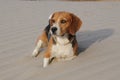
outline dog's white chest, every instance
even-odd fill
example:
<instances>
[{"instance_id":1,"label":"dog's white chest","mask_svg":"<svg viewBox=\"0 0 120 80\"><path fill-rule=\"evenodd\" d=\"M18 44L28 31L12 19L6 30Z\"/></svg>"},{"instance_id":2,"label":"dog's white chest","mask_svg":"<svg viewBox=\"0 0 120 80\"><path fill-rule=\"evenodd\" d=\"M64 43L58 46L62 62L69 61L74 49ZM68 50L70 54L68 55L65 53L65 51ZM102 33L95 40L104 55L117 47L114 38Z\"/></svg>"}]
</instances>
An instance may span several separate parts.
<instances>
[{"instance_id":1,"label":"dog's white chest","mask_svg":"<svg viewBox=\"0 0 120 80\"><path fill-rule=\"evenodd\" d=\"M57 38L57 43L56 44L52 46L52 57L61 58L65 58L70 57L74 55L73 50L72 44L68 42L70 41L66 38Z\"/></svg>"}]
</instances>

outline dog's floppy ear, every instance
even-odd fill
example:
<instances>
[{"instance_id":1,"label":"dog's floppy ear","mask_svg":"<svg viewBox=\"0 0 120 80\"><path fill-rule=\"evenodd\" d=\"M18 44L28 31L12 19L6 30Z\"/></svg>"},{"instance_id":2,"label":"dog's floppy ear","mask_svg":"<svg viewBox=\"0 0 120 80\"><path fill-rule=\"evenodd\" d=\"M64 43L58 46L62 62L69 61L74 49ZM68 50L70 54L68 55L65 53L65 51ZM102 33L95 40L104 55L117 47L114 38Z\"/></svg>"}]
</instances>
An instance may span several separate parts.
<instances>
[{"instance_id":1,"label":"dog's floppy ear","mask_svg":"<svg viewBox=\"0 0 120 80\"><path fill-rule=\"evenodd\" d=\"M52 17L53 19L53 17L55 13L52 13L49 17L49 21Z\"/></svg>"},{"instance_id":2,"label":"dog's floppy ear","mask_svg":"<svg viewBox=\"0 0 120 80\"><path fill-rule=\"evenodd\" d=\"M76 32L80 29L82 22L77 16L71 13L72 18L71 21L71 25L69 27L69 32L71 35L75 35Z\"/></svg>"},{"instance_id":3,"label":"dog's floppy ear","mask_svg":"<svg viewBox=\"0 0 120 80\"><path fill-rule=\"evenodd\" d=\"M54 17L55 13L52 13L49 17L49 26L51 23L51 19Z\"/></svg>"}]
</instances>

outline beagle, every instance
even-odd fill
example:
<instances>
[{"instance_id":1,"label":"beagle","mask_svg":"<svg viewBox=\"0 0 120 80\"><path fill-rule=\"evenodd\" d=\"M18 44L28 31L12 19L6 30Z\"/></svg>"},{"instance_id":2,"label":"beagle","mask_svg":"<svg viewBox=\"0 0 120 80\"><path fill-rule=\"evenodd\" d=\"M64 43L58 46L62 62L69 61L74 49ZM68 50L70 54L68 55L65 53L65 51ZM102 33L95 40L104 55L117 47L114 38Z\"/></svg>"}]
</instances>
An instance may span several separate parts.
<instances>
[{"instance_id":1,"label":"beagle","mask_svg":"<svg viewBox=\"0 0 120 80\"><path fill-rule=\"evenodd\" d=\"M49 23L44 30L41 36L39 36L38 40L37 38L37 43L35 48L32 54L32 56L36 57L39 53L40 52L40 48L45 47L47 47L47 49L46 49L43 61L43 67L45 67L50 63L53 58L57 59L58 60L70 60L76 57L74 56L77 56L78 46L78 44L76 39L76 35L75 35L78 30L80 29L82 22L77 16L71 13L62 11L60 12L56 12L51 15L50 15L49 19Z\"/></svg>"}]
</instances>

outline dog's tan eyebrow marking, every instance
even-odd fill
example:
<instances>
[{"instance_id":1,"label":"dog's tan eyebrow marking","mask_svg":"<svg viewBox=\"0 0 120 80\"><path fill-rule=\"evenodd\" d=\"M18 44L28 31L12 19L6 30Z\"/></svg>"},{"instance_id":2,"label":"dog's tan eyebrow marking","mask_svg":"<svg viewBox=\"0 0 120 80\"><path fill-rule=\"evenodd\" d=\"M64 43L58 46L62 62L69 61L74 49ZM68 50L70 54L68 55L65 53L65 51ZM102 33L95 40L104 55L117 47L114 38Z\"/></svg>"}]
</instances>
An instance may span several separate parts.
<instances>
[{"instance_id":1,"label":"dog's tan eyebrow marking","mask_svg":"<svg viewBox=\"0 0 120 80\"><path fill-rule=\"evenodd\" d=\"M67 19L65 18L62 19L67 21Z\"/></svg>"}]
</instances>

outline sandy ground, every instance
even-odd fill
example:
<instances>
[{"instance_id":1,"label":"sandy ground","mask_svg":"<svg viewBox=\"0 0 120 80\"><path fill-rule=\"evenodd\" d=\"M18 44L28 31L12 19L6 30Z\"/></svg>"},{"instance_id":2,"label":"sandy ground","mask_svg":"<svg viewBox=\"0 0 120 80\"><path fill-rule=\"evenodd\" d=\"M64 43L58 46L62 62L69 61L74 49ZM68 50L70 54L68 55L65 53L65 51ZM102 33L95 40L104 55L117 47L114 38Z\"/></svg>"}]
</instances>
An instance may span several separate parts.
<instances>
[{"instance_id":1,"label":"sandy ground","mask_svg":"<svg viewBox=\"0 0 120 80\"><path fill-rule=\"evenodd\" d=\"M120 3L116 2L61 2L55 1L57 2L37 1L7 1L3 0L5 1L0 1L0 80L120 80ZM73 13L79 16L83 22L82 28L81 29L77 34L77 39L79 43L79 49L80 53L78 57L75 59L70 61L62 62L54 62L47 67L48 68L44 68L42 67L43 57L43 52L36 58L32 58L31 55L33 50L35 46L34 44L36 39L38 35L42 33L43 28L48 24L48 18L50 14L54 12L55 11L68 11Z\"/></svg>"}]
</instances>

